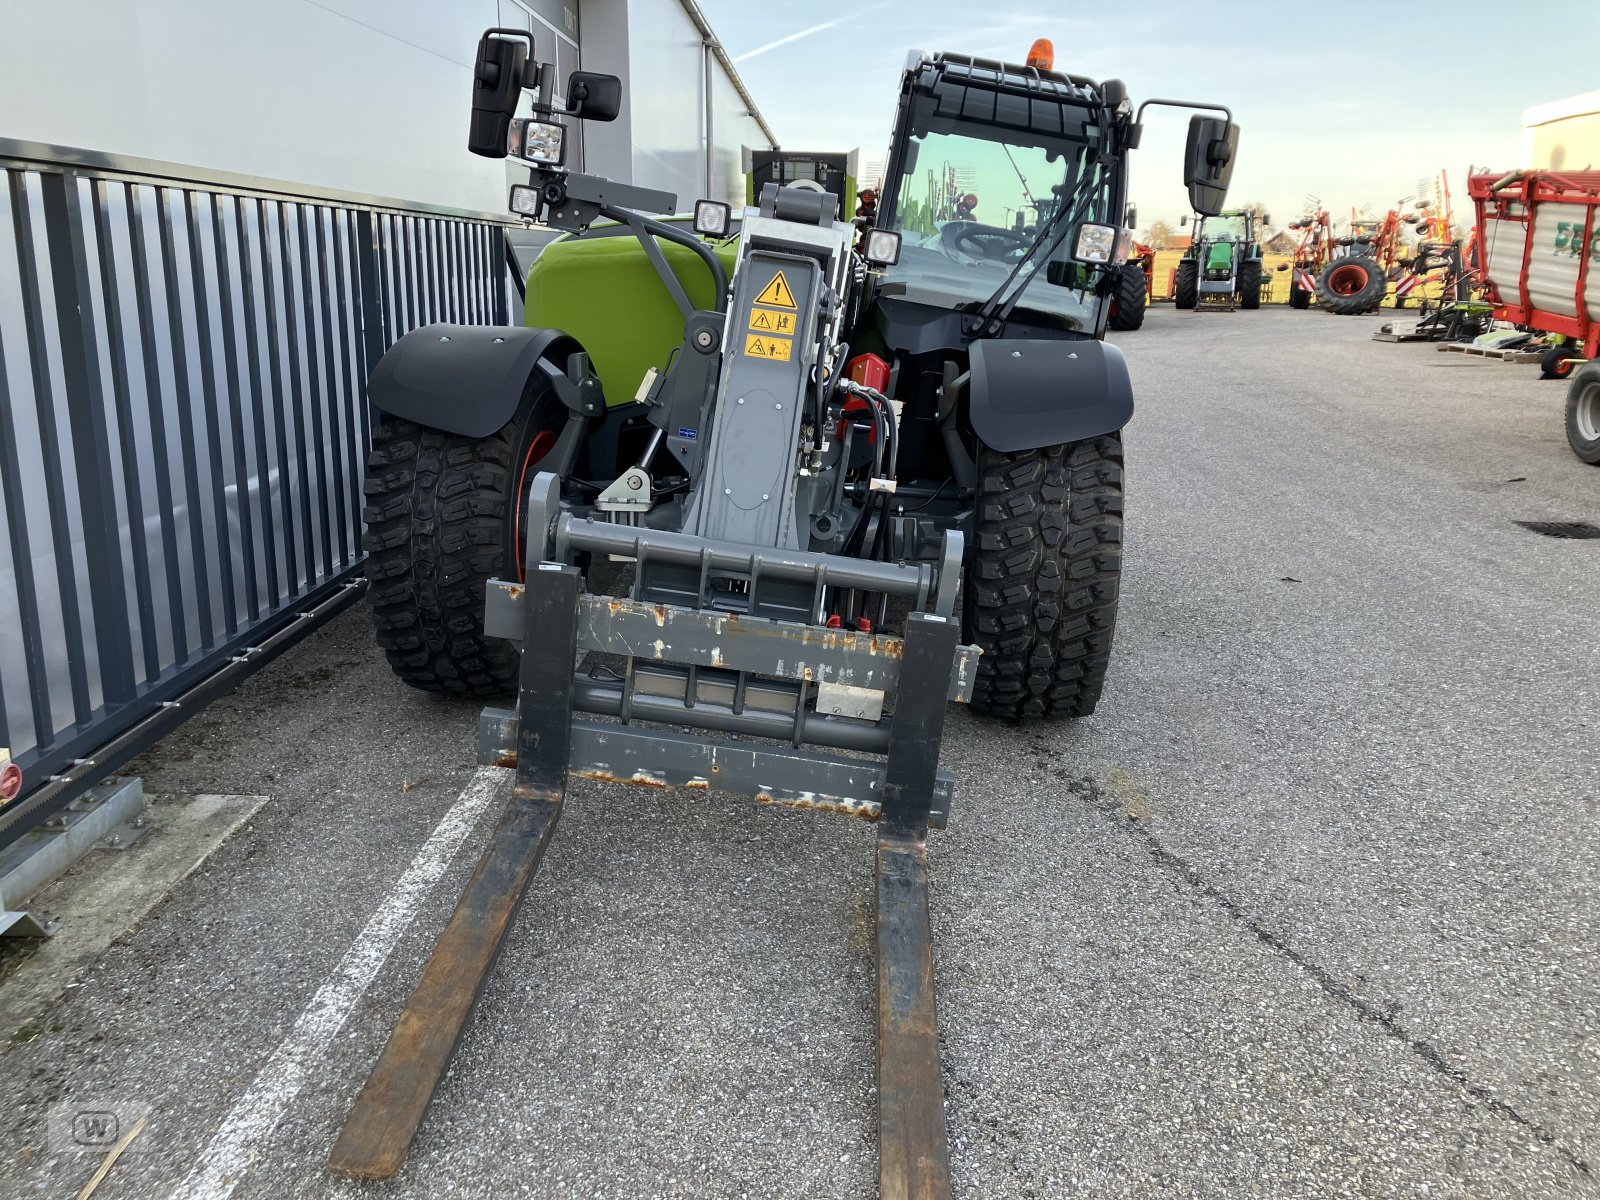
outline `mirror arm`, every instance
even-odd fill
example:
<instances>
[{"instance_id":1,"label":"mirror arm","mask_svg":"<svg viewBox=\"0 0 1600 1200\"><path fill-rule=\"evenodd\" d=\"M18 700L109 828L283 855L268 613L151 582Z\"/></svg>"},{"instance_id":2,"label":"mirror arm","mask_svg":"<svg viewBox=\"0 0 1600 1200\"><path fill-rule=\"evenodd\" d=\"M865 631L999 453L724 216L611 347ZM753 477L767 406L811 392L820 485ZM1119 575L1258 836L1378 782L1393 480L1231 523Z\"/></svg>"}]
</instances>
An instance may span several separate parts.
<instances>
[{"instance_id":1,"label":"mirror arm","mask_svg":"<svg viewBox=\"0 0 1600 1200\"><path fill-rule=\"evenodd\" d=\"M1187 109L1221 112L1227 122L1232 123L1232 114L1230 109L1224 105L1157 98L1149 98L1140 104L1135 117L1135 125L1142 124L1143 114L1146 108L1152 105L1159 105Z\"/></svg>"},{"instance_id":2,"label":"mirror arm","mask_svg":"<svg viewBox=\"0 0 1600 1200\"><path fill-rule=\"evenodd\" d=\"M541 116L550 116L563 115L564 110L556 108L553 102L553 87L555 68L554 63L545 63L534 66L530 61L532 79L528 81L526 87L534 92L531 108L534 113Z\"/></svg>"},{"instance_id":3,"label":"mirror arm","mask_svg":"<svg viewBox=\"0 0 1600 1200\"><path fill-rule=\"evenodd\" d=\"M1222 113L1228 122L1232 123L1232 114L1229 108L1222 105L1158 98L1150 98L1140 104L1129 126L1123 144L1129 149L1138 149L1142 140L1143 126L1143 115L1146 108L1152 105L1160 105L1184 109L1214 111Z\"/></svg>"}]
</instances>

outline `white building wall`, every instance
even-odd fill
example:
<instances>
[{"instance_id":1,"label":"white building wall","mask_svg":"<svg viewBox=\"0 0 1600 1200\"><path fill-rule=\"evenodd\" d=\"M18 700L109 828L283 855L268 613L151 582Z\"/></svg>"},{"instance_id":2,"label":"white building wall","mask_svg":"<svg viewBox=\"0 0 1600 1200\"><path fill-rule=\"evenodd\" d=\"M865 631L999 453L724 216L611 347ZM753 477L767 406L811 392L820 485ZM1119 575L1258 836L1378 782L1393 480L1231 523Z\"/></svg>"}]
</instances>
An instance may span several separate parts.
<instances>
[{"instance_id":1,"label":"white building wall","mask_svg":"<svg viewBox=\"0 0 1600 1200\"><path fill-rule=\"evenodd\" d=\"M677 193L680 211L687 211L705 189L705 51L702 37L681 5L657 0L628 0L630 71L627 81L633 135L632 182Z\"/></svg>"},{"instance_id":2,"label":"white building wall","mask_svg":"<svg viewBox=\"0 0 1600 1200\"><path fill-rule=\"evenodd\" d=\"M532 28L541 61L556 60L560 89L577 66L621 76L625 90L625 113L613 124L584 123L574 166L619 180L674 191L684 206L706 193L706 68L712 72L714 177L730 201L742 195L742 182L728 183L742 144L768 145L680 0L254 0L249 4L211 0L0 0L0 137L58 144L410 201L492 212L504 211L507 178L523 178L523 170L471 155L465 148L474 52L483 30L494 25Z\"/></svg>"},{"instance_id":3,"label":"white building wall","mask_svg":"<svg viewBox=\"0 0 1600 1200\"><path fill-rule=\"evenodd\" d=\"M484 28L500 23L497 0L258 0L248 4L203 0L74 0L70 3L0 0L0 136L60 144L414 201L493 211L505 208L505 174L501 164L467 154L465 144L475 46Z\"/></svg>"},{"instance_id":4,"label":"white building wall","mask_svg":"<svg viewBox=\"0 0 1600 1200\"><path fill-rule=\"evenodd\" d=\"M580 0L584 68L619 75L624 81L624 113L615 124L587 126L588 169L593 173L675 193L680 211L688 211L695 198L712 198L742 205L745 191L741 162L741 146L769 147L773 144L681 0Z\"/></svg>"},{"instance_id":5,"label":"white building wall","mask_svg":"<svg viewBox=\"0 0 1600 1200\"><path fill-rule=\"evenodd\" d=\"M1600 170L1600 90L1527 109L1522 116L1521 167L1525 169L1539 169L1570 172Z\"/></svg>"},{"instance_id":6,"label":"white building wall","mask_svg":"<svg viewBox=\"0 0 1600 1200\"><path fill-rule=\"evenodd\" d=\"M772 148L772 143L726 73L719 69L713 58L711 120L711 169L712 185L709 198L722 200L738 207L744 205L746 194L741 147Z\"/></svg>"}]
</instances>

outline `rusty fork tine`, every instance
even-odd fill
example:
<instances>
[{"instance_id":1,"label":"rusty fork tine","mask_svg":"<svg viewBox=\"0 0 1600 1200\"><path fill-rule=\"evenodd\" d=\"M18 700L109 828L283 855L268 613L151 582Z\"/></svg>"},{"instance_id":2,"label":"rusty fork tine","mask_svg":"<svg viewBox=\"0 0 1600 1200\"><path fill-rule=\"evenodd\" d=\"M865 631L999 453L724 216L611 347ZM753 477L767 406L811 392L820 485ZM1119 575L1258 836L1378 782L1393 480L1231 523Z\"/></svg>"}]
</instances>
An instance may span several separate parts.
<instances>
[{"instance_id":1,"label":"rusty fork tine","mask_svg":"<svg viewBox=\"0 0 1600 1200\"><path fill-rule=\"evenodd\" d=\"M936 1015L928 894L925 838L884 829L877 842L877 876L878 1090L880 1157L880 1200L950 1200L951 1184Z\"/></svg>"},{"instance_id":2,"label":"rusty fork tine","mask_svg":"<svg viewBox=\"0 0 1600 1200\"><path fill-rule=\"evenodd\" d=\"M560 800L514 792L495 835L466 888L380 1058L354 1104L330 1156L330 1169L339 1174L360 1179L388 1179L402 1167L422 1120L453 1055L560 815Z\"/></svg>"},{"instance_id":3,"label":"rusty fork tine","mask_svg":"<svg viewBox=\"0 0 1600 1200\"><path fill-rule=\"evenodd\" d=\"M399 1170L471 1016L559 819L564 796L571 724L571 680L577 641L577 604L582 576L573 568L530 568L524 607L527 633L520 674L518 764L510 799L490 843L466 887L374 1069L357 1098L329 1158L331 1171L361 1179L387 1179Z\"/></svg>"},{"instance_id":4,"label":"rusty fork tine","mask_svg":"<svg viewBox=\"0 0 1600 1200\"><path fill-rule=\"evenodd\" d=\"M915 612L907 619L900 690L891 723L890 744L876 854L876 920L879 1045L878 1072L880 1200L950 1200L951 1184L936 1015L929 903L926 839L945 710L941 681L948 676L958 633L953 621Z\"/></svg>"}]
</instances>

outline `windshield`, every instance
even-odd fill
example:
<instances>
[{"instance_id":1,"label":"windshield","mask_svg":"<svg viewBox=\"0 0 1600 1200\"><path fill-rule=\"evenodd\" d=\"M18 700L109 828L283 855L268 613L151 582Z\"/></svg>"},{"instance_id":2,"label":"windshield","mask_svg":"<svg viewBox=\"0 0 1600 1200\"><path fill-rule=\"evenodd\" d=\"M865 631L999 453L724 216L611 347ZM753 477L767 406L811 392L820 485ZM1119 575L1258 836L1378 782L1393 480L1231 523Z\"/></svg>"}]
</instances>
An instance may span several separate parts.
<instances>
[{"instance_id":1,"label":"windshield","mask_svg":"<svg viewBox=\"0 0 1600 1200\"><path fill-rule=\"evenodd\" d=\"M1203 234L1205 240L1243 242L1246 238L1245 218L1241 215L1225 215L1206 219Z\"/></svg>"},{"instance_id":2,"label":"windshield","mask_svg":"<svg viewBox=\"0 0 1600 1200\"><path fill-rule=\"evenodd\" d=\"M1051 138L1048 145L1018 145L992 140L997 130L980 126L967 133L959 127L943 132L935 131L911 138L890 224L903 235L900 262L883 273L882 293L945 307L977 306L991 297L1036 240L1040 225L1062 204L1077 205L1077 220L1103 220L1106 200L1095 156L1092 127L1084 128L1089 140ZM1068 237L1029 283L1016 307L1029 315L1075 331L1094 327L1094 270L1072 262ZM1094 193L1082 204L1085 190Z\"/></svg>"}]
</instances>

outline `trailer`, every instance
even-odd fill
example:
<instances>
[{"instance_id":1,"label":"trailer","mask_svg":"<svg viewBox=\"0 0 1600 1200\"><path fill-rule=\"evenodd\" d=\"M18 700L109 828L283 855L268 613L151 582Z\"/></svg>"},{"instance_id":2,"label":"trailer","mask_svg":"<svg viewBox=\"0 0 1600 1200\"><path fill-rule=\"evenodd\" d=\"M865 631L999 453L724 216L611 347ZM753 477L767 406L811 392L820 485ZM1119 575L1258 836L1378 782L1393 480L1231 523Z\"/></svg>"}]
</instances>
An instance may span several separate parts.
<instances>
[{"instance_id":1,"label":"trailer","mask_svg":"<svg viewBox=\"0 0 1600 1200\"><path fill-rule=\"evenodd\" d=\"M1600 465L1600 333L1600 278L1590 267L1600 256L1600 232L1595 215L1600 208L1600 171L1566 172L1527 170L1502 174L1480 173L1470 176L1467 190L1473 202L1486 300L1493 304L1495 318L1548 335L1553 341L1545 376L1570 379L1566 410L1567 437L1576 455L1587 464Z\"/></svg>"}]
</instances>

